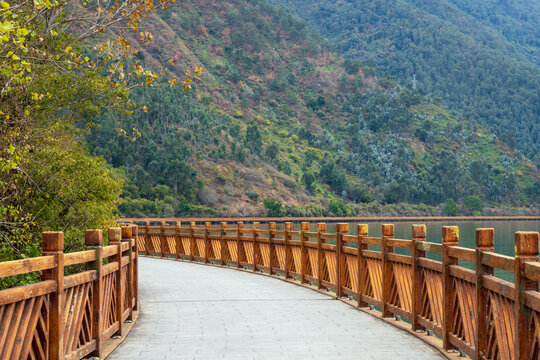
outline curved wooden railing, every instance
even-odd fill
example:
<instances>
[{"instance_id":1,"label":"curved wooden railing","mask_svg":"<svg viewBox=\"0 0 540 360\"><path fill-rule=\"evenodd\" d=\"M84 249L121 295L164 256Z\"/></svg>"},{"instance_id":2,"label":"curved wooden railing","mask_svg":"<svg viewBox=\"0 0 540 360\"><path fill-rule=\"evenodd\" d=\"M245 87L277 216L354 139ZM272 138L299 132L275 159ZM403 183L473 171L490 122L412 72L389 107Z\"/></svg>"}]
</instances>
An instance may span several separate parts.
<instances>
[{"instance_id":1,"label":"curved wooden railing","mask_svg":"<svg viewBox=\"0 0 540 360\"><path fill-rule=\"evenodd\" d=\"M107 340L114 336L121 336L125 334L124 323L132 320L138 305L137 300L138 256L135 239L137 232L137 226L125 226L121 228L112 228L108 230L109 246L103 246L101 230L88 230L85 237L86 251L64 254L64 240L62 232L44 232L42 238L43 256L39 257L0 263L0 278L40 272L42 281L28 285L0 290L0 359L34 359L41 360L80 359L89 355L101 357ZM65 270L70 270L71 275L64 276ZM79 270L73 271L73 265Z\"/></svg>"},{"instance_id":2,"label":"curved wooden railing","mask_svg":"<svg viewBox=\"0 0 540 360\"><path fill-rule=\"evenodd\" d=\"M256 222L248 229L239 221L235 228L229 228L224 221L219 228L213 228L210 223L198 228L194 222L184 228L180 222L170 227L163 221L160 226L132 225L108 229L109 246L103 246L101 230L86 231L86 251L64 254L62 232L43 232L43 256L35 258L0 263L0 278L41 271L42 282L0 291L0 359L79 359L88 355L101 356L107 340L115 335L124 336L125 321L130 321L137 308L138 253L231 267L275 276L316 289L330 291L339 299L352 299L359 308L378 308L367 312L375 313L385 319L404 317L412 323L391 321L401 327L414 331L415 335L446 350L456 349L474 359L538 359L540 355L540 264L538 260L538 232L517 232L515 236L516 257L494 254L494 229L476 229L476 250L459 247L458 227L443 226L442 244L427 242L425 225L412 225L412 240L394 238L394 225L382 225L382 237L369 237L367 225L357 225L357 234L349 234L347 223L337 224L337 233L328 233L324 223L318 224L316 231L310 231L308 222L302 223L299 230L294 230L290 221L280 231L272 221L265 230ZM514 283L503 280L494 275L494 268L514 273ZM71 266L85 267L82 271L64 277L64 271ZM471 268L462 265L462 261L472 264Z\"/></svg>"},{"instance_id":3,"label":"curved wooden railing","mask_svg":"<svg viewBox=\"0 0 540 360\"><path fill-rule=\"evenodd\" d=\"M400 322L402 328L406 327L424 340L445 350L455 349L475 359L540 359L540 293L537 288L540 277L540 264L538 260L538 232L519 232L515 234L516 257L494 254L494 229L476 229L476 249L460 248L458 227L443 226L442 244L426 242L426 225L413 225L411 240L394 238L394 224L382 225L382 237L368 236L368 225L357 225L357 234L348 234L349 226L345 223L337 224L337 233L327 233L325 223L318 224L317 231L310 231L308 222L302 223L300 230L293 230L292 223L287 221L283 230L277 230L275 222L270 222L267 229L261 229L257 222L247 229L241 221L230 229L224 221L219 228L212 227L210 221L203 227L197 227L195 221L184 227L179 221L172 227L163 222L158 226L151 226L147 221L139 230L137 238L138 249L141 253L242 269L280 277L302 285L334 292L337 298L349 297L360 308L368 307L380 309L367 311L385 318L407 318L411 324ZM514 284L494 275L494 268L514 273ZM460 262L468 262L473 269L460 265Z\"/></svg>"}]
</instances>

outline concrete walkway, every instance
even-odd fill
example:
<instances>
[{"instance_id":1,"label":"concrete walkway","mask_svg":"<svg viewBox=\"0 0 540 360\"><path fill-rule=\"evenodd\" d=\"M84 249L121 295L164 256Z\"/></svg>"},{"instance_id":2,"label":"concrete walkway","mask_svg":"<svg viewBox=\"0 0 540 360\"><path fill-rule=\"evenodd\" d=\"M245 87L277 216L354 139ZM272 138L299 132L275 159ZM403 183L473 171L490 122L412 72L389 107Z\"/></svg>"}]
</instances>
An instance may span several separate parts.
<instances>
[{"instance_id":1,"label":"concrete walkway","mask_svg":"<svg viewBox=\"0 0 540 360\"><path fill-rule=\"evenodd\" d=\"M140 257L139 279L141 311L137 323L123 344L110 356L110 360L199 359L412 359L444 359L441 354L415 337L341 302L308 289L267 277L209 266Z\"/></svg>"}]
</instances>

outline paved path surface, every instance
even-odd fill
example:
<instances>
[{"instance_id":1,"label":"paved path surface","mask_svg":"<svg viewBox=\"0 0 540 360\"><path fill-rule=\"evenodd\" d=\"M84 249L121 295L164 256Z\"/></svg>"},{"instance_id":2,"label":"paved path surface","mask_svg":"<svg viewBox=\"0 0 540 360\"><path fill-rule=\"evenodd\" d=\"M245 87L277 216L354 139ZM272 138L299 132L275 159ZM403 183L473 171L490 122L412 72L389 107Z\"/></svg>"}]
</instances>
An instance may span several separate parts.
<instances>
[{"instance_id":1,"label":"paved path surface","mask_svg":"<svg viewBox=\"0 0 540 360\"><path fill-rule=\"evenodd\" d=\"M141 311L137 323L124 343L110 356L110 360L197 359L410 359L444 359L441 354L415 337L360 311L317 292L275 279L243 272L202 265L140 257L139 279Z\"/></svg>"}]
</instances>

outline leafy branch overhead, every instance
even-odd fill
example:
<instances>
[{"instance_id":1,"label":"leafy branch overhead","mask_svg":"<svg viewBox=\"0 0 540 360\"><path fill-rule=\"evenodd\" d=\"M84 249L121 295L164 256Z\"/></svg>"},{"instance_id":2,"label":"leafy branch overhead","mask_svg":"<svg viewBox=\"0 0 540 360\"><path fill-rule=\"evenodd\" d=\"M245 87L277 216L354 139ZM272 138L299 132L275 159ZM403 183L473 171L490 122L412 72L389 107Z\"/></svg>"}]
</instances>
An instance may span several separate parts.
<instances>
[{"instance_id":1,"label":"leafy branch overhead","mask_svg":"<svg viewBox=\"0 0 540 360\"><path fill-rule=\"evenodd\" d=\"M186 90L191 89L194 82L199 80L203 70L199 65L179 79L170 76L173 61L156 71L143 66L137 56L139 51L150 44L153 34L142 29L141 22L152 13L167 9L175 0L155 2L151 0L86 1L48 0L1 0L0 6L0 245L2 256L29 254L28 246L33 247L33 227L67 230L67 242L75 241L77 229L100 227L112 218L118 202L121 183L110 178L110 172L102 160L94 159L84 148L81 136L94 126L93 117L106 109L121 115L130 115L136 110L146 110L146 106L137 107L130 99L130 92L133 88L145 86L173 86L178 83ZM134 141L141 134L134 126L129 136L120 123L118 132Z\"/></svg>"}]
</instances>

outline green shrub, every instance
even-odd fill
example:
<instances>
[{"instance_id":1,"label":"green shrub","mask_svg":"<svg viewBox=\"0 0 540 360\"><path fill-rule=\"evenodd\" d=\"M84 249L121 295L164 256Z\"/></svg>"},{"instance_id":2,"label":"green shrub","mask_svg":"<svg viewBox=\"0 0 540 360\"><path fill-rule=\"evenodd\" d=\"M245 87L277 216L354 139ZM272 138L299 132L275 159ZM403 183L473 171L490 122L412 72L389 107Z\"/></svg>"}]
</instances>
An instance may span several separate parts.
<instances>
[{"instance_id":1,"label":"green shrub","mask_svg":"<svg viewBox=\"0 0 540 360\"><path fill-rule=\"evenodd\" d=\"M450 216L456 216L458 213L458 207L455 201L451 198L450 198L446 200L445 210L444 208L445 214L446 214Z\"/></svg>"},{"instance_id":2,"label":"green shrub","mask_svg":"<svg viewBox=\"0 0 540 360\"><path fill-rule=\"evenodd\" d=\"M464 205L468 215L478 216L481 215L482 211L482 202L479 196L468 195L470 196L465 197L464 201Z\"/></svg>"},{"instance_id":3,"label":"green shrub","mask_svg":"<svg viewBox=\"0 0 540 360\"><path fill-rule=\"evenodd\" d=\"M276 199L272 198L266 198L263 200L263 204L267 211L267 216L272 217L280 217L284 216L284 211L282 202Z\"/></svg>"}]
</instances>

